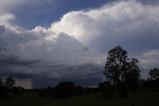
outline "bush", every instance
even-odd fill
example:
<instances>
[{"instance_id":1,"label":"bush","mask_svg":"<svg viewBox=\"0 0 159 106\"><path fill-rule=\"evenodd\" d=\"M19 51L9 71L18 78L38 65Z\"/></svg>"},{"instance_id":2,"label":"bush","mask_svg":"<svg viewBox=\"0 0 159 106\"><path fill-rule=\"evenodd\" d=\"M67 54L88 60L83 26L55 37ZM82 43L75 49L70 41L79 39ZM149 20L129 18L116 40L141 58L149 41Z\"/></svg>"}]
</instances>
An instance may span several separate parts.
<instances>
[{"instance_id":1,"label":"bush","mask_svg":"<svg viewBox=\"0 0 159 106\"><path fill-rule=\"evenodd\" d=\"M102 96L106 98L108 98L112 97L114 90L114 89L113 85L109 82L103 82L105 83L101 83L98 85L99 91L100 91Z\"/></svg>"}]
</instances>

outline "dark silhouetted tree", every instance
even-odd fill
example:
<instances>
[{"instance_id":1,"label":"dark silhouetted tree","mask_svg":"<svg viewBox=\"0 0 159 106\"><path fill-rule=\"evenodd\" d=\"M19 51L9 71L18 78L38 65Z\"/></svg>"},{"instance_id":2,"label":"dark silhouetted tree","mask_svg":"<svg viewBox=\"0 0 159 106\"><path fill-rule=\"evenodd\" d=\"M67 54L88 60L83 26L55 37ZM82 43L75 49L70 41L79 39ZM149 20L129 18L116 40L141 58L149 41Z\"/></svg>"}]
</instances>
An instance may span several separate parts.
<instances>
[{"instance_id":1,"label":"dark silhouetted tree","mask_svg":"<svg viewBox=\"0 0 159 106\"><path fill-rule=\"evenodd\" d=\"M154 68L152 69L151 69L149 73L150 77L146 82L146 84L145 82L146 87L153 88L151 87L156 88L156 87L159 88L159 68Z\"/></svg>"},{"instance_id":2,"label":"dark silhouetted tree","mask_svg":"<svg viewBox=\"0 0 159 106\"><path fill-rule=\"evenodd\" d=\"M75 88L75 84L73 82L65 81L67 82L62 82L57 85L54 89L54 96L58 98L67 98L72 96L74 92Z\"/></svg>"},{"instance_id":3,"label":"dark silhouetted tree","mask_svg":"<svg viewBox=\"0 0 159 106\"><path fill-rule=\"evenodd\" d=\"M11 91L14 96L21 95L23 95L24 89L23 87L19 86L17 87L13 87Z\"/></svg>"},{"instance_id":4,"label":"dark silhouetted tree","mask_svg":"<svg viewBox=\"0 0 159 106\"><path fill-rule=\"evenodd\" d=\"M101 93L103 97L109 98L113 95L114 89L113 85L108 81L104 81L106 82L100 83L98 84L98 88Z\"/></svg>"},{"instance_id":5,"label":"dark silhouetted tree","mask_svg":"<svg viewBox=\"0 0 159 106\"><path fill-rule=\"evenodd\" d=\"M150 77L152 80L156 80L159 79L159 68L155 68L151 69L149 73Z\"/></svg>"},{"instance_id":6,"label":"dark silhouetted tree","mask_svg":"<svg viewBox=\"0 0 159 106\"><path fill-rule=\"evenodd\" d=\"M12 76L11 76L7 78L4 84L8 89L10 89L14 87L15 83L15 81Z\"/></svg>"},{"instance_id":7,"label":"dark silhouetted tree","mask_svg":"<svg viewBox=\"0 0 159 106\"><path fill-rule=\"evenodd\" d=\"M81 86L76 86L75 89L75 95L79 96L82 95L83 95L83 91L85 90L82 89L85 89Z\"/></svg>"},{"instance_id":8,"label":"dark silhouetted tree","mask_svg":"<svg viewBox=\"0 0 159 106\"><path fill-rule=\"evenodd\" d=\"M108 54L105 67L105 71L104 73L106 76L107 80L112 82L114 84L115 88L117 88L124 98L127 97L127 91L128 83L133 85L132 82L133 78L132 77L136 78L137 79L138 79L140 75L140 72L138 67L136 63L138 63L138 60L133 58L129 58L128 55L127 51L122 48L123 47L118 46L114 48L109 51ZM137 81L139 80L135 80Z\"/></svg>"},{"instance_id":9,"label":"dark silhouetted tree","mask_svg":"<svg viewBox=\"0 0 159 106\"><path fill-rule=\"evenodd\" d=\"M1 77L0 80L0 89L3 85L3 83Z\"/></svg>"}]
</instances>

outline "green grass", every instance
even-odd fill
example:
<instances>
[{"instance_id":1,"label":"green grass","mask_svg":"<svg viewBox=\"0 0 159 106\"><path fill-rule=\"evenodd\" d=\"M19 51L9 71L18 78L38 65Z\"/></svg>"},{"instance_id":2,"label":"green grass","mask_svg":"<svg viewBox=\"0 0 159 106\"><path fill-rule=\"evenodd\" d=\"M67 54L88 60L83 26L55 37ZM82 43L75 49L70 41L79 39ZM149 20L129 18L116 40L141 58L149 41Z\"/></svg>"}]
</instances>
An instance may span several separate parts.
<instances>
[{"instance_id":1,"label":"green grass","mask_svg":"<svg viewBox=\"0 0 159 106\"><path fill-rule=\"evenodd\" d=\"M159 106L159 92L148 92L146 93L130 94L128 99L121 99L119 96L115 96L109 99L107 99L101 98L99 94L89 95L77 97L74 97L69 99L57 100L49 98L37 97L18 97L7 100L0 100L0 106L132 106L133 103L134 105L135 106Z\"/></svg>"}]
</instances>

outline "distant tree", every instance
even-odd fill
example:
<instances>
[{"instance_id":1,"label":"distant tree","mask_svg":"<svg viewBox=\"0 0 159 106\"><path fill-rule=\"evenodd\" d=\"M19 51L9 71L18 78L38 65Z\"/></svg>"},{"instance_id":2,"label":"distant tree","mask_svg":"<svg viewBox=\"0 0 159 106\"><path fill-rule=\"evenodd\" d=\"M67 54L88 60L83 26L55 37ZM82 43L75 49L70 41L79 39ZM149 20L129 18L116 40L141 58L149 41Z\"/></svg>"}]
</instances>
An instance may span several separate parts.
<instances>
[{"instance_id":1,"label":"distant tree","mask_svg":"<svg viewBox=\"0 0 159 106\"><path fill-rule=\"evenodd\" d=\"M0 77L0 87L4 86L3 85L2 79Z\"/></svg>"},{"instance_id":2,"label":"distant tree","mask_svg":"<svg viewBox=\"0 0 159 106\"><path fill-rule=\"evenodd\" d=\"M153 88L151 87L155 88L159 88L159 68L155 68L151 69L149 73L150 77L151 78L147 78L150 80L147 80L145 84L147 86L145 87Z\"/></svg>"},{"instance_id":3,"label":"distant tree","mask_svg":"<svg viewBox=\"0 0 159 106\"><path fill-rule=\"evenodd\" d=\"M149 73L150 77L152 80L156 80L159 79L159 68L155 68L151 69Z\"/></svg>"},{"instance_id":4,"label":"distant tree","mask_svg":"<svg viewBox=\"0 0 159 106\"><path fill-rule=\"evenodd\" d=\"M11 76L7 78L4 84L8 89L10 89L14 87L15 83L15 81L13 77Z\"/></svg>"},{"instance_id":5,"label":"distant tree","mask_svg":"<svg viewBox=\"0 0 159 106\"><path fill-rule=\"evenodd\" d=\"M17 87L13 87L11 92L13 92L11 93L15 96L19 95L23 95L24 89L23 87L19 86Z\"/></svg>"},{"instance_id":6,"label":"distant tree","mask_svg":"<svg viewBox=\"0 0 159 106\"><path fill-rule=\"evenodd\" d=\"M85 89L81 86L76 86L75 89L75 95L79 96L82 95L83 95L83 89Z\"/></svg>"},{"instance_id":7,"label":"distant tree","mask_svg":"<svg viewBox=\"0 0 159 106\"><path fill-rule=\"evenodd\" d=\"M114 48L109 51L108 54L106 61L105 70L104 74L106 75L107 80L112 82L116 88L117 88L124 98L127 97L127 92L128 82L130 86L131 83L132 85L133 79L134 81L133 76L136 80L136 83L138 83L138 79L140 75L140 72L138 66L137 67L138 60L134 58L129 58L128 55L127 51L122 48L123 47L118 46Z\"/></svg>"},{"instance_id":8,"label":"distant tree","mask_svg":"<svg viewBox=\"0 0 159 106\"><path fill-rule=\"evenodd\" d=\"M72 96L74 92L75 88L75 84L73 82L65 81L67 82L62 82L57 85L54 89L54 96L58 98L67 98Z\"/></svg>"}]
</instances>

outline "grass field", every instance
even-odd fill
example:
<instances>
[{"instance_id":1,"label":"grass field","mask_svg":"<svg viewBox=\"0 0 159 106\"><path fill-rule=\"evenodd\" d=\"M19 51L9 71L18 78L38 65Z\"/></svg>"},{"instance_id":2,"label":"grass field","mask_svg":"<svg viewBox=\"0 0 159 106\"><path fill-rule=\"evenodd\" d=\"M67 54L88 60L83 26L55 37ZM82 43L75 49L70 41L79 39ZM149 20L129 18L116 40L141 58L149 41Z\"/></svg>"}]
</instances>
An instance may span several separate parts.
<instances>
[{"instance_id":1,"label":"grass field","mask_svg":"<svg viewBox=\"0 0 159 106\"><path fill-rule=\"evenodd\" d=\"M132 106L133 103L134 105L135 106L159 106L159 92L148 92L146 93L130 94L128 99L121 99L119 96L115 96L109 99L107 99L101 98L99 94L90 95L75 97L68 99L59 100L55 100L50 98L36 97L18 97L7 100L0 100L0 106Z\"/></svg>"}]
</instances>

